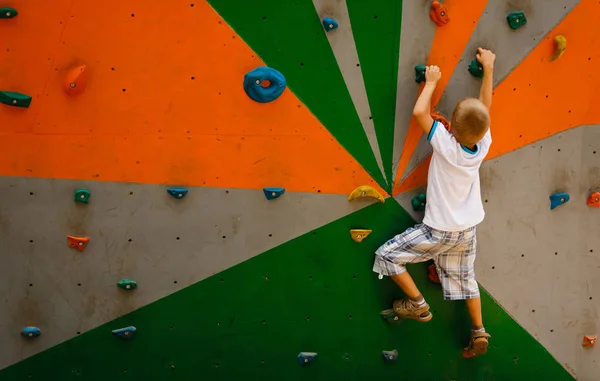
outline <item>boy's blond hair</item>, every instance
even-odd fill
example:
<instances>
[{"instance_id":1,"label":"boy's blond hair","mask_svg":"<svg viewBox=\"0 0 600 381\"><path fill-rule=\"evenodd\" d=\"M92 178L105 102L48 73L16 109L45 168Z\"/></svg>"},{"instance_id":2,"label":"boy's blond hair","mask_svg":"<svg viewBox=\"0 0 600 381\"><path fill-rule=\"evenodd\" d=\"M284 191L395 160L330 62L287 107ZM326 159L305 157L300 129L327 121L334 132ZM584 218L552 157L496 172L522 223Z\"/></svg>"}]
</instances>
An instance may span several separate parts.
<instances>
[{"instance_id":1,"label":"boy's blond hair","mask_svg":"<svg viewBox=\"0 0 600 381\"><path fill-rule=\"evenodd\" d=\"M470 148L476 145L483 137L487 131L490 125L490 116L487 108L480 100L473 98L466 98L458 102L453 112L451 123L451 131L459 143Z\"/></svg>"}]
</instances>

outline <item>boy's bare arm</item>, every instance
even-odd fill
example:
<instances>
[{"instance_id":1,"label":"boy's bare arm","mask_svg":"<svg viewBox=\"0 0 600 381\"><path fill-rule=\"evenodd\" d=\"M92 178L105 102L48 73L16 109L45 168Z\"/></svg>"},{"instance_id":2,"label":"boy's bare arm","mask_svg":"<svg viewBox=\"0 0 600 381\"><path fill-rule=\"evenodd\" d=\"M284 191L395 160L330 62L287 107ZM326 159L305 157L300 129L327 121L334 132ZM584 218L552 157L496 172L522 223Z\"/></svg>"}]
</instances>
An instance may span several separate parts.
<instances>
[{"instance_id":1,"label":"boy's bare arm","mask_svg":"<svg viewBox=\"0 0 600 381\"><path fill-rule=\"evenodd\" d=\"M484 74L481 87L480 92L479 100L490 110L492 102L493 82L493 72L494 68L495 54L489 50L478 48L478 52L476 57L478 61L482 64L484 70Z\"/></svg>"},{"instance_id":2,"label":"boy's bare arm","mask_svg":"<svg viewBox=\"0 0 600 381\"><path fill-rule=\"evenodd\" d=\"M431 116L431 98L438 82L441 77L441 72L437 66L428 66L426 69L426 83L413 109L413 115L426 134L429 134L433 124L433 119Z\"/></svg>"}]
</instances>

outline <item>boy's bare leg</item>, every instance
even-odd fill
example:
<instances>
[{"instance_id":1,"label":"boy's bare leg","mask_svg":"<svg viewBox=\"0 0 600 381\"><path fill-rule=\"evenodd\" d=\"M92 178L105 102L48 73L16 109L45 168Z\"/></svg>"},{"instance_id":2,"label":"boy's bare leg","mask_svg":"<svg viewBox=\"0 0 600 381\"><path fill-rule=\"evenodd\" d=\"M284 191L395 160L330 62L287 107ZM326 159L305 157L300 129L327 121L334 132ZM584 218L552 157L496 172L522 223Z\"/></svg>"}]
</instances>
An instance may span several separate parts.
<instances>
[{"instance_id":1,"label":"boy's bare leg","mask_svg":"<svg viewBox=\"0 0 600 381\"><path fill-rule=\"evenodd\" d=\"M392 276L391 275L392 280L396 283L409 298L414 301L418 301L423 300L423 298L412 278L408 272L404 272L404 273Z\"/></svg>"},{"instance_id":2,"label":"boy's bare leg","mask_svg":"<svg viewBox=\"0 0 600 381\"><path fill-rule=\"evenodd\" d=\"M481 307L481 298L475 298L473 299L468 299L465 301L471 321L472 325L472 329L476 330L484 328L483 327Z\"/></svg>"}]
</instances>

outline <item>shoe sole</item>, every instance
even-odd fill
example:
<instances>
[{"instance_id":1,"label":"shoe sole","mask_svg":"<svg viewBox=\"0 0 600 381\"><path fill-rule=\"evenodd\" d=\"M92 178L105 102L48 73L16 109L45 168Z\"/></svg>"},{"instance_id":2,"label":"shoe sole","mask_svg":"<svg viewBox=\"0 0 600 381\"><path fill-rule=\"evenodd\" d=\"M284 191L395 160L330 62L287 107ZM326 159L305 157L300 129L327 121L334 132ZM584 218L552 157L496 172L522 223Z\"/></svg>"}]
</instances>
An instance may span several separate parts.
<instances>
[{"instance_id":1,"label":"shoe sole","mask_svg":"<svg viewBox=\"0 0 600 381\"><path fill-rule=\"evenodd\" d=\"M486 353L487 351L488 345L488 341L484 339L480 339L480 340L474 342L473 345L473 353L476 355L481 355Z\"/></svg>"}]
</instances>

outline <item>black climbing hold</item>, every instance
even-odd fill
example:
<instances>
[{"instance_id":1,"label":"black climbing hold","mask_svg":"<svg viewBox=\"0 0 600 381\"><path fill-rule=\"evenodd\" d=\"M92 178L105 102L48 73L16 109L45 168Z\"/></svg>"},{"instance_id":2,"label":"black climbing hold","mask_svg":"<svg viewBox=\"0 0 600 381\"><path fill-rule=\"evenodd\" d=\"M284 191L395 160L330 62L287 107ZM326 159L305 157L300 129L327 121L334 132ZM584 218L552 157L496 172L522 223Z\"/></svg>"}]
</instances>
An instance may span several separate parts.
<instances>
[{"instance_id":1,"label":"black climbing hold","mask_svg":"<svg viewBox=\"0 0 600 381\"><path fill-rule=\"evenodd\" d=\"M564 193L558 193L550 195L551 209L552 210L559 206L564 204L570 200L570 195L567 193L562 192Z\"/></svg>"},{"instance_id":2,"label":"black climbing hold","mask_svg":"<svg viewBox=\"0 0 600 381\"><path fill-rule=\"evenodd\" d=\"M382 351L382 355L385 361L390 362L394 362L397 360L398 356L398 351L395 349L391 351L386 351L384 350Z\"/></svg>"},{"instance_id":3,"label":"black climbing hold","mask_svg":"<svg viewBox=\"0 0 600 381\"><path fill-rule=\"evenodd\" d=\"M426 195L424 194L419 194L411 199L411 204L414 211L424 211L426 206Z\"/></svg>"},{"instance_id":4,"label":"black climbing hold","mask_svg":"<svg viewBox=\"0 0 600 381\"><path fill-rule=\"evenodd\" d=\"M415 80L417 83L421 83L426 81L425 73L426 71L426 66L424 65L417 65L414 67L415 71Z\"/></svg>"},{"instance_id":5,"label":"black climbing hold","mask_svg":"<svg viewBox=\"0 0 600 381\"><path fill-rule=\"evenodd\" d=\"M527 20L525 15L524 12L511 12L506 17L508 22L511 29L515 30L523 26L527 23Z\"/></svg>"},{"instance_id":6,"label":"black climbing hold","mask_svg":"<svg viewBox=\"0 0 600 381\"><path fill-rule=\"evenodd\" d=\"M480 62L476 59L473 59L470 63L468 67L468 70L470 74L478 78L482 78L484 73L484 71L483 67Z\"/></svg>"},{"instance_id":7,"label":"black climbing hold","mask_svg":"<svg viewBox=\"0 0 600 381\"><path fill-rule=\"evenodd\" d=\"M387 309L380 312L380 315L382 318L390 323L399 323L402 321L393 309Z\"/></svg>"},{"instance_id":8,"label":"black climbing hold","mask_svg":"<svg viewBox=\"0 0 600 381\"><path fill-rule=\"evenodd\" d=\"M40 336L41 332L39 328L35 327L26 327L21 331L21 335L28 338Z\"/></svg>"},{"instance_id":9,"label":"black climbing hold","mask_svg":"<svg viewBox=\"0 0 600 381\"><path fill-rule=\"evenodd\" d=\"M91 192L87 190L85 190L79 189L81 190L76 190L74 196L74 201L86 204L88 204L90 196L91 196Z\"/></svg>"},{"instance_id":10,"label":"black climbing hold","mask_svg":"<svg viewBox=\"0 0 600 381\"><path fill-rule=\"evenodd\" d=\"M126 340L130 340L134 337L136 330L137 329L133 326L129 326L124 328L118 329L112 331L113 335L114 335Z\"/></svg>"},{"instance_id":11,"label":"black climbing hold","mask_svg":"<svg viewBox=\"0 0 600 381\"><path fill-rule=\"evenodd\" d=\"M188 192L188 190L184 188L171 188L167 189L167 191L170 195L177 199L180 199L186 196Z\"/></svg>"},{"instance_id":12,"label":"black climbing hold","mask_svg":"<svg viewBox=\"0 0 600 381\"><path fill-rule=\"evenodd\" d=\"M123 279L118 282L117 285L120 288L128 291L137 288L137 282L127 279Z\"/></svg>"},{"instance_id":13,"label":"black climbing hold","mask_svg":"<svg viewBox=\"0 0 600 381\"><path fill-rule=\"evenodd\" d=\"M313 352L300 352L297 357L298 359L299 364L303 365L311 363L316 359L317 355L317 353Z\"/></svg>"},{"instance_id":14,"label":"black climbing hold","mask_svg":"<svg viewBox=\"0 0 600 381\"><path fill-rule=\"evenodd\" d=\"M3 7L1 8L0 9L0 19L10 19L18 15L17 9L16 11L15 9L8 7Z\"/></svg>"},{"instance_id":15,"label":"black climbing hold","mask_svg":"<svg viewBox=\"0 0 600 381\"><path fill-rule=\"evenodd\" d=\"M274 188L264 188L263 191L265 195L268 200L276 199L278 198L285 193L285 188L276 187Z\"/></svg>"},{"instance_id":16,"label":"black climbing hold","mask_svg":"<svg viewBox=\"0 0 600 381\"><path fill-rule=\"evenodd\" d=\"M0 103L2 103L11 106L28 108L31 103L32 97L27 95L15 92L5 91L0 91Z\"/></svg>"},{"instance_id":17,"label":"black climbing hold","mask_svg":"<svg viewBox=\"0 0 600 381\"><path fill-rule=\"evenodd\" d=\"M322 20L322 23L324 27L327 32L331 31L337 28L338 28L338 23L332 18L327 17Z\"/></svg>"}]
</instances>

